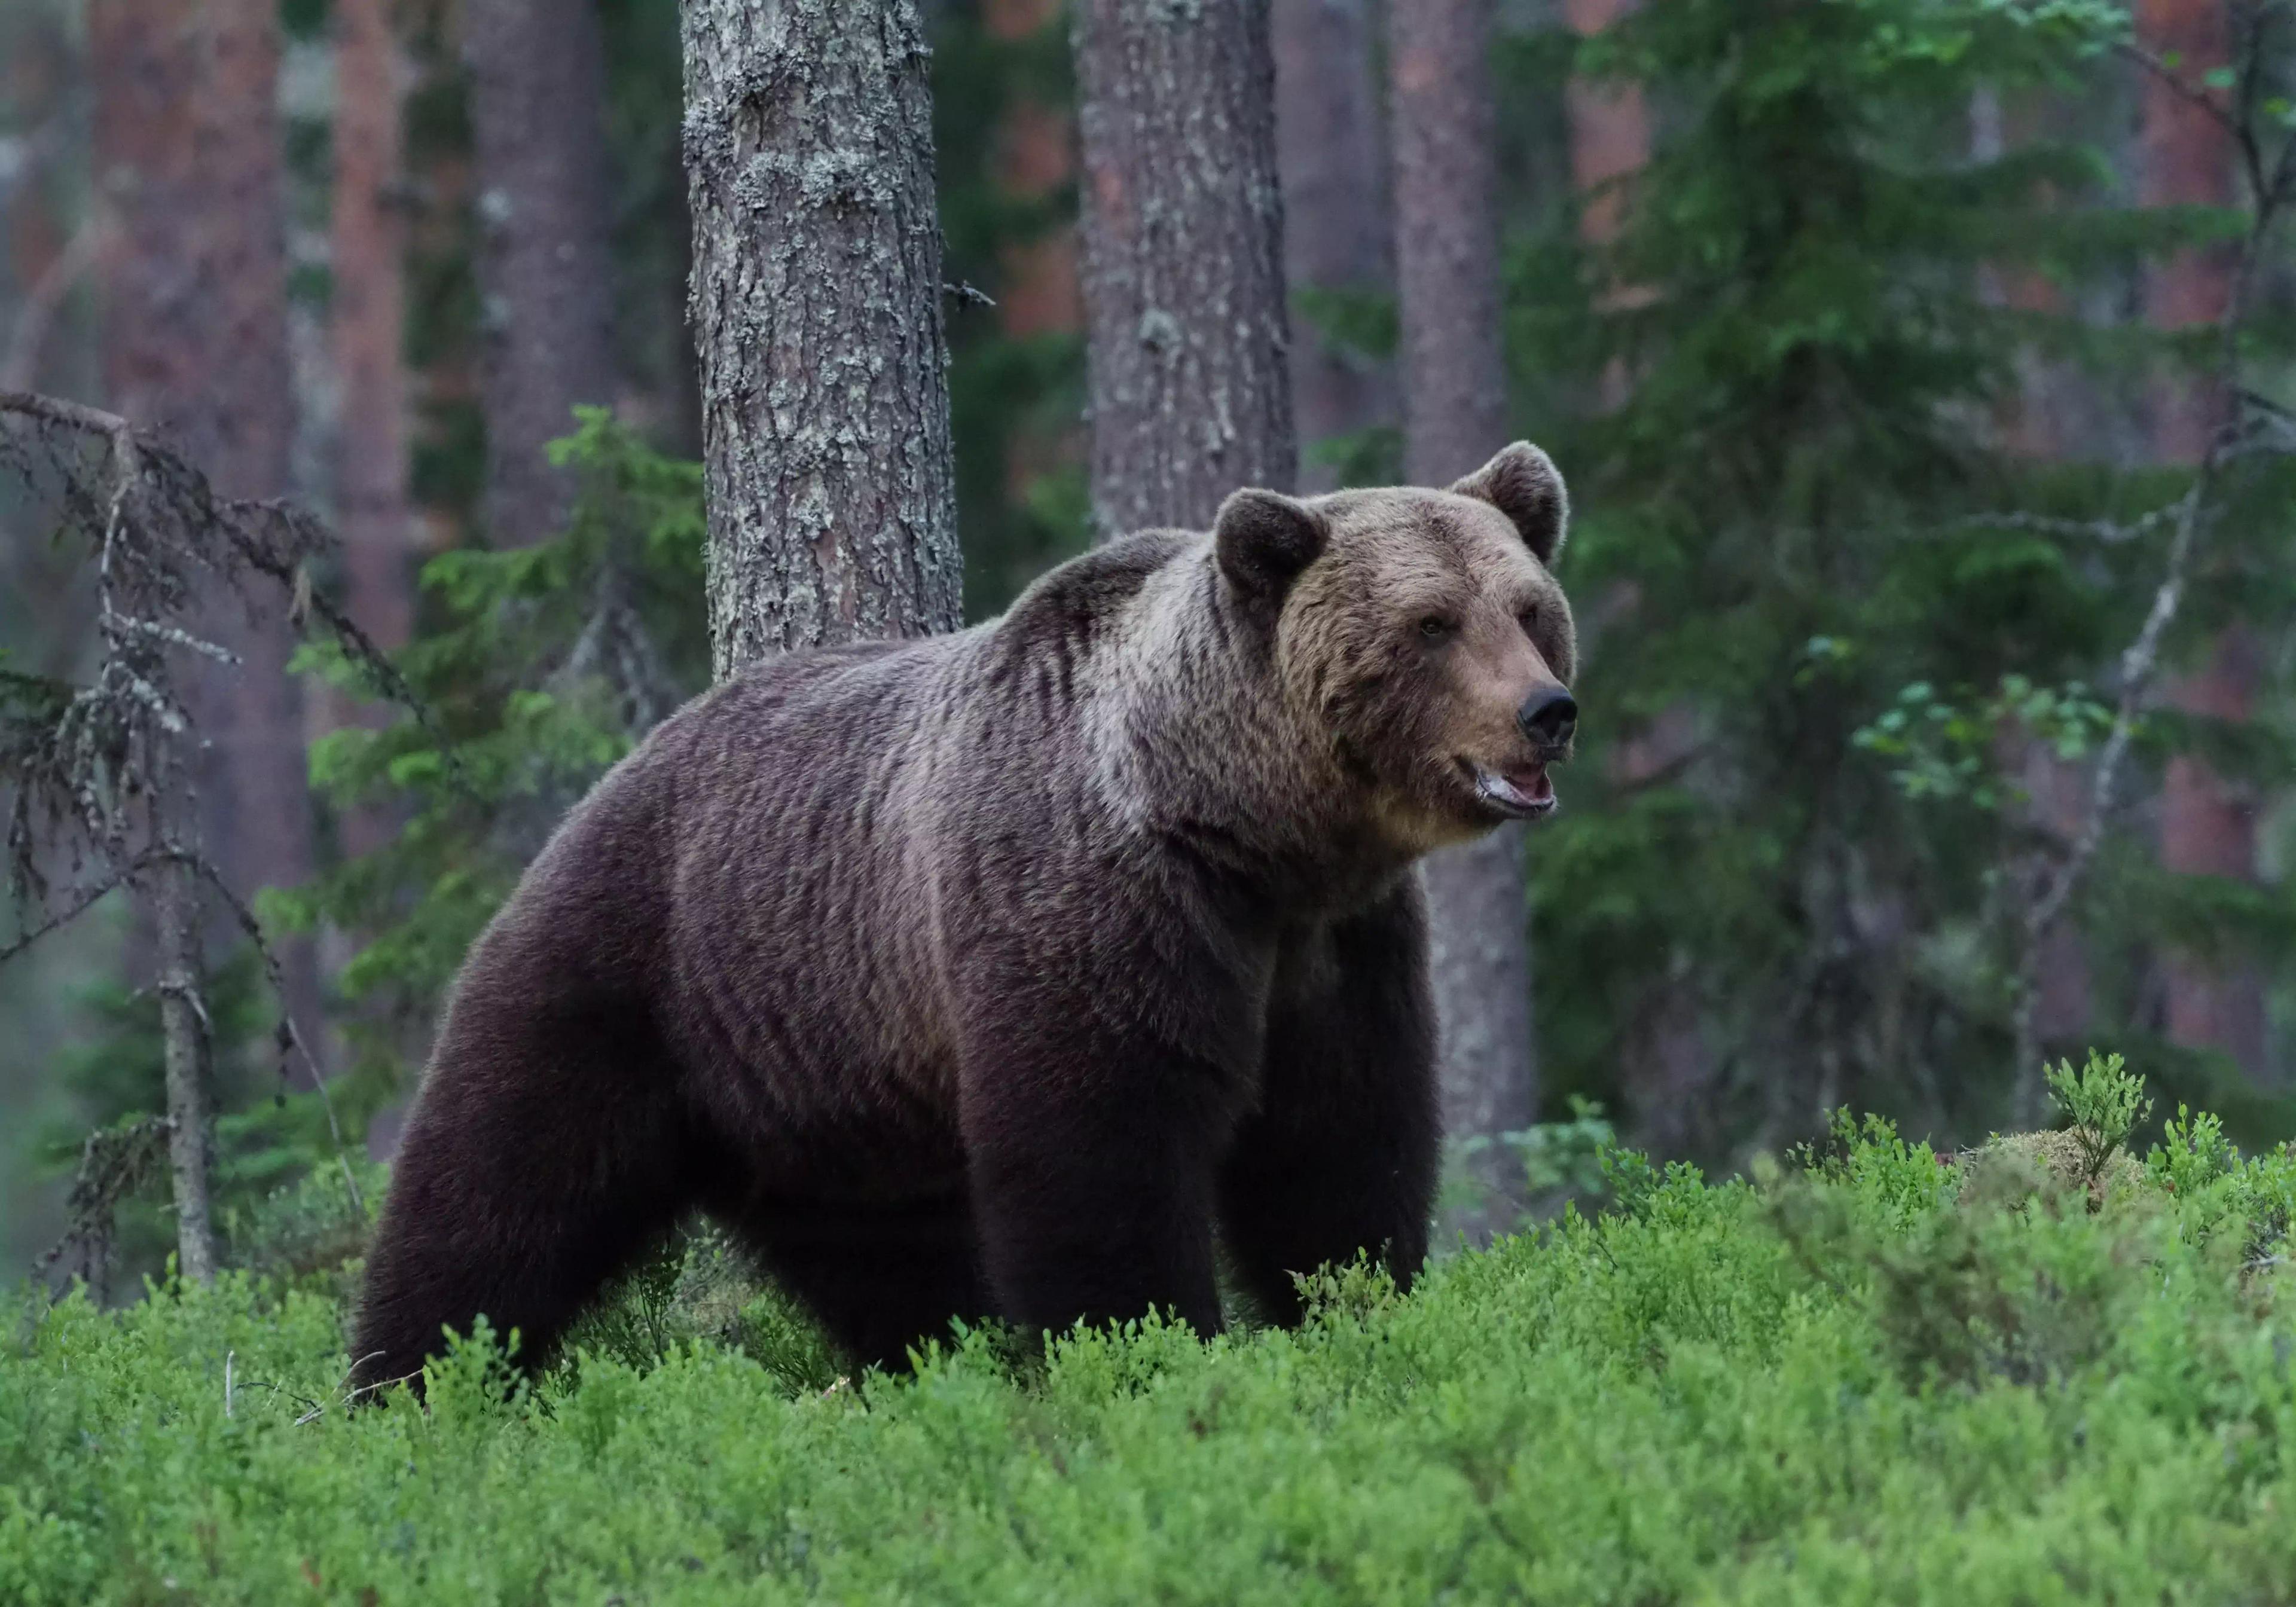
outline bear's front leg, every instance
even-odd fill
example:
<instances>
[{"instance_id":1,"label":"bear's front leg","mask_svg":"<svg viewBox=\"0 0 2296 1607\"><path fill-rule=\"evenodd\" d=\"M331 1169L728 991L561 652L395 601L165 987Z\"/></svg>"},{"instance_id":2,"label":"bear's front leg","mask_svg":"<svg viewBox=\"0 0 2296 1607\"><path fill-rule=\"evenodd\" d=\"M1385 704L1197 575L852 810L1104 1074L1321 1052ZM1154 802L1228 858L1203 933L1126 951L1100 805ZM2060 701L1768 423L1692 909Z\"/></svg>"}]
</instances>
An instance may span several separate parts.
<instances>
[{"instance_id":1,"label":"bear's front leg","mask_svg":"<svg viewBox=\"0 0 2296 1607\"><path fill-rule=\"evenodd\" d=\"M1033 1328L1059 1333L1078 1323L1108 1324L1144 1316L1152 1308L1180 1317L1207 1338L1221 1328L1213 1255L1214 1167L1227 1116L1218 1091L1226 1080L1213 1067L1070 1021L1017 1044L986 1045L965 1069L963 1116L971 1185L986 1269L1002 1316Z\"/></svg>"},{"instance_id":2,"label":"bear's front leg","mask_svg":"<svg viewBox=\"0 0 2296 1607\"><path fill-rule=\"evenodd\" d=\"M1303 939L1280 965L1268 1014L1259 1109L1241 1125L1219 1171L1220 1218L1235 1271L1266 1317L1288 1325L1302 1315L1293 1277L1367 1253L1407 1290L1423 1261L1439 1163L1439 1116L1435 1064L1436 1026L1428 982L1425 921L1415 877L1375 907Z\"/></svg>"}]
</instances>

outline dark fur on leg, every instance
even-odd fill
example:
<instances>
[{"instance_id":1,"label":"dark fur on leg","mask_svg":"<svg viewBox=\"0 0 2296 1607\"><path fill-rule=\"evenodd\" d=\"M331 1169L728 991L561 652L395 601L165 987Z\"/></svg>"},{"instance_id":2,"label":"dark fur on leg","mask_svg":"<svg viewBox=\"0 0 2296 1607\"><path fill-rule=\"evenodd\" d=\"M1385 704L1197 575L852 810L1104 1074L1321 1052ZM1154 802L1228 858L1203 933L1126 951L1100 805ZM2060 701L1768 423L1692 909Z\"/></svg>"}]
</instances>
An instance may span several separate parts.
<instances>
[{"instance_id":1,"label":"dark fur on leg","mask_svg":"<svg viewBox=\"0 0 2296 1607\"><path fill-rule=\"evenodd\" d=\"M1213 1115L1185 1092L1207 1078L1203 1068L1144 1065L1111 1043L1057 1063L1097 1065L1101 1073L1089 1082L1032 1075L1027 1067L1006 1063L998 1072L1004 1087L992 1112L967 1128L975 1206L987 1270L1002 1313L1030 1328L1060 1332L1076 1323L1112 1324L1145 1316L1152 1308L1184 1320L1207 1338L1222 1327L1213 1255L1212 1160L1216 1145Z\"/></svg>"},{"instance_id":2,"label":"dark fur on leg","mask_svg":"<svg viewBox=\"0 0 2296 1607\"><path fill-rule=\"evenodd\" d=\"M1269 1017L1260 1109L1240 1127L1219 1178L1222 1225L1232 1264L1254 1302L1268 1319L1289 1325L1302 1315L1292 1276L1368 1253L1406 1291L1423 1262L1439 1163L1439 1131L1434 1065L1434 1021L1425 983L1423 916L1413 885L1366 914L1333 926L1285 959Z\"/></svg>"},{"instance_id":3,"label":"dark fur on leg","mask_svg":"<svg viewBox=\"0 0 2296 1607\"><path fill-rule=\"evenodd\" d=\"M953 1320L978 1326L994 1315L966 1201L960 1195L892 1206L818 1205L776 1201L750 1206L731 1224L780 1286L800 1300L858 1365L898 1373L909 1368L909 1352L929 1341L953 1342Z\"/></svg>"},{"instance_id":4,"label":"dark fur on leg","mask_svg":"<svg viewBox=\"0 0 2296 1607\"><path fill-rule=\"evenodd\" d=\"M482 1313L503 1340L518 1332L518 1365L539 1366L579 1309L674 1226L693 1202L692 1144L674 1109L656 1052L599 1021L526 1024L522 1037L490 1013L457 1009L465 1032L448 1031L401 1144L386 1210L368 1260L365 1296L353 1349L355 1389L364 1391L403 1379L419 1391L424 1362L442 1352L447 1328L466 1335Z\"/></svg>"}]
</instances>

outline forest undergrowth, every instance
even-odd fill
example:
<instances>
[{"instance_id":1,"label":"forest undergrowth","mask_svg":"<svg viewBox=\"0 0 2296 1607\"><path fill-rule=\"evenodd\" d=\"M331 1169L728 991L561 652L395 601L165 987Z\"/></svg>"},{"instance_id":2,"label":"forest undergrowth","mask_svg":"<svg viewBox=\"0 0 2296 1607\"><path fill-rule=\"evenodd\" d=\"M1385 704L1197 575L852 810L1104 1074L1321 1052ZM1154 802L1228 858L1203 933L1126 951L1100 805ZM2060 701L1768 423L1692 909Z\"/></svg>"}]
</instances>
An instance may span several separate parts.
<instances>
[{"instance_id":1,"label":"forest undergrowth","mask_svg":"<svg viewBox=\"0 0 2296 1607\"><path fill-rule=\"evenodd\" d=\"M551 1371L522 1382L483 1331L433 1371L427 1412L402 1398L348 1415L338 1394L356 1260L342 1261L325 1175L276 1203L267 1256L205 1288L171 1283L117 1310L27 1287L0 1328L0 1603L1010 1602L2271 1602L2296 1578L2296 1392L2288 1267L2296 1154L2240 1155L2211 1117L2179 1111L2136 1153L2147 1111L2134 1078L2099 1062L2057 1078L2070 1127L1944 1157L1874 1119L1837 1118L1831 1139L1727 1182L1606 1149L1600 1202L1439 1261L1407 1296L1362 1267L1315 1275L1311 1320L1296 1332L1240 1327L1209 1344L1160 1323L1029 1345L991 1331L955 1335L908 1379L847 1375L822 1341L707 1235L686 1239L616 1291Z\"/></svg>"}]
</instances>

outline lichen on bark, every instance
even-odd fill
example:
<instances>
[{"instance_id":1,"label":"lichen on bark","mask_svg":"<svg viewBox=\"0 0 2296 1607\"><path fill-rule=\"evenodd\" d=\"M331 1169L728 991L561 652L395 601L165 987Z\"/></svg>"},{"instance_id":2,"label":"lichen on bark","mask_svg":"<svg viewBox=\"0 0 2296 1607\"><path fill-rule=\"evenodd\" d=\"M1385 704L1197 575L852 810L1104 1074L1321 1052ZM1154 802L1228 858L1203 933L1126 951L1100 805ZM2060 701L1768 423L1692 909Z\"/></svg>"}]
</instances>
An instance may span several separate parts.
<instances>
[{"instance_id":1,"label":"lichen on bark","mask_svg":"<svg viewBox=\"0 0 2296 1607\"><path fill-rule=\"evenodd\" d=\"M1083 171L1080 183L1094 514L1103 537L1157 525L1208 526L1223 496L1244 484L1289 491L1296 477L1274 119L1275 87L1267 0L1079 0L1073 11Z\"/></svg>"},{"instance_id":2,"label":"lichen on bark","mask_svg":"<svg viewBox=\"0 0 2296 1607\"><path fill-rule=\"evenodd\" d=\"M684 141L695 225L690 314L700 357L709 533L709 613L715 668L720 677L761 655L804 646L951 629L959 622L960 586L925 29L913 0L685 0L683 12L687 97Z\"/></svg>"}]
</instances>

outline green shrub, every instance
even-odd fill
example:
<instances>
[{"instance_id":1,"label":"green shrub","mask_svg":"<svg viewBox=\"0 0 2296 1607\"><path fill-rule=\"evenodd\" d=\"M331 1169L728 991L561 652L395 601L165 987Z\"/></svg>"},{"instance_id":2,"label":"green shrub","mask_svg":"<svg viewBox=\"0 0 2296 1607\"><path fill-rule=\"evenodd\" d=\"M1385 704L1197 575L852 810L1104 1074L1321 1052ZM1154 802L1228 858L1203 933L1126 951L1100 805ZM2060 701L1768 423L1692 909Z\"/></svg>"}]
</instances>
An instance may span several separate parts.
<instances>
[{"instance_id":1,"label":"green shrub","mask_svg":"<svg viewBox=\"0 0 2296 1607\"><path fill-rule=\"evenodd\" d=\"M2235 1153L2205 1118L2180 1114L2146 1161L2146 1186L2090 1196L2036 1169L1964 1189L1956 1167L1880 1121L1838 1119L1830 1140L1739 1181L1603 1152L1612 1211L1581 1211L1437 1265L1407 1296L1364 1267L1315 1274L1303 1327L1198 1340L1159 1321L1020 1349L996 1331L951 1335L909 1379L854 1376L707 1235L676 1245L593 1319L572 1362L524 1382L483 1327L433 1371L428 1413L400 1398L346 1417L340 1308L319 1285L234 1273L209 1290L168 1286L117 1312L27 1293L0 1331L0 1603L953 1602L2216 1602L2282 1599L2296 1558L2296 1470L2280 1453L2296 1411L2279 1261L2296 1161Z\"/></svg>"}]
</instances>

